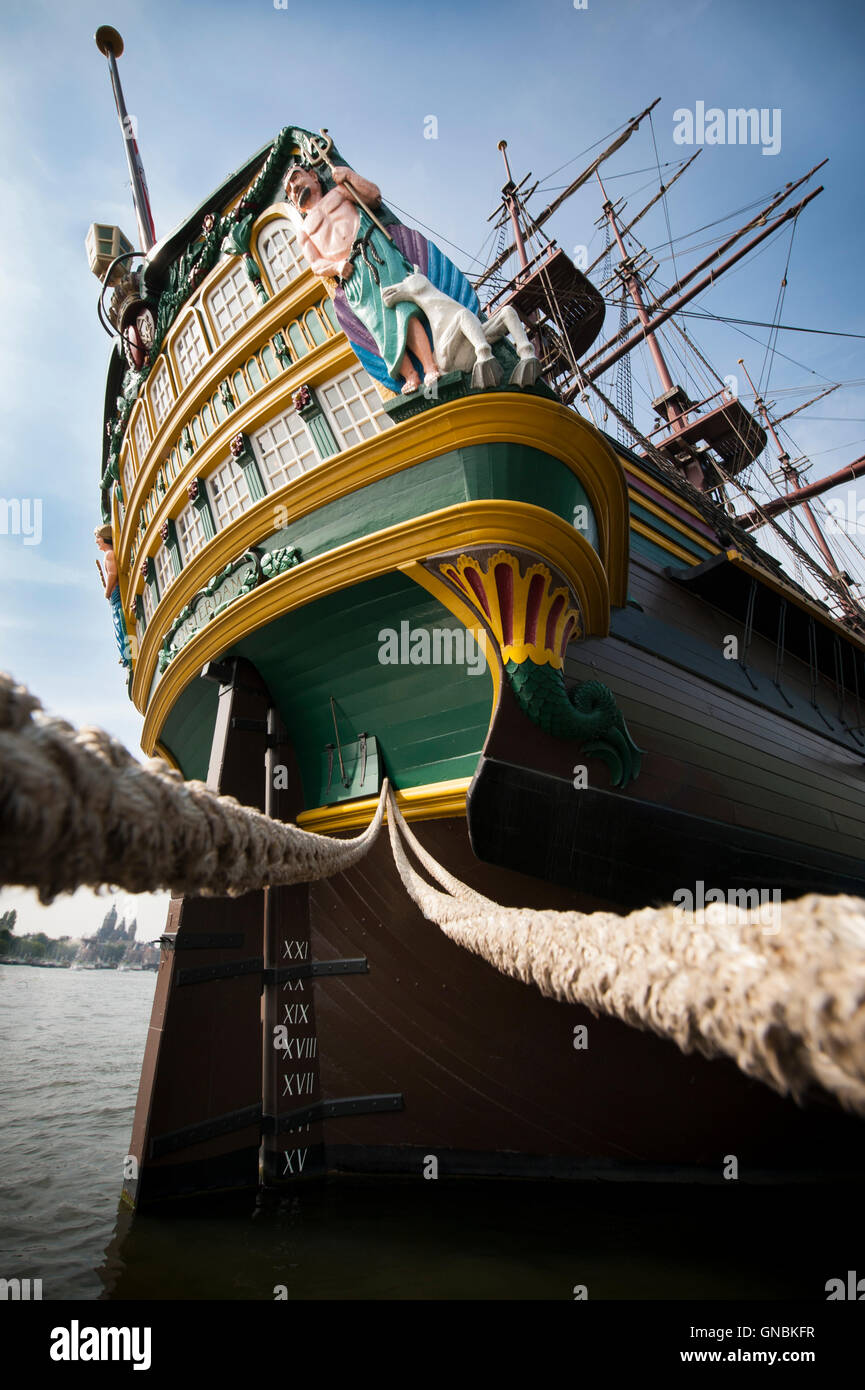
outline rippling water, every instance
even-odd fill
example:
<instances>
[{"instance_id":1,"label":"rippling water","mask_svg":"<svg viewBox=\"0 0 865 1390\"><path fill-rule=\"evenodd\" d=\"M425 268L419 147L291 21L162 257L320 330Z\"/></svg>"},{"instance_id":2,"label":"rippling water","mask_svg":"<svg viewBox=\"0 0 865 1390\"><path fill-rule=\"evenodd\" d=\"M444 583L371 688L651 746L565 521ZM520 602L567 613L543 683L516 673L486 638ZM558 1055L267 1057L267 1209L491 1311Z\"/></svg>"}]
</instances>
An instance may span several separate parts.
<instances>
[{"instance_id":1,"label":"rippling water","mask_svg":"<svg viewBox=\"0 0 865 1390\"><path fill-rule=\"evenodd\" d=\"M453 1181L434 1182L363 1180L305 1186L281 1202L261 1204L247 1196L214 1206L133 1218L118 1201L155 981L155 973L80 972L0 966L0 1056L3 1066L0 1138L0 1277L42 1278L44 1299L273 1299L276 1286L284 1286L288 1299L573 1299L574 1285L585 1284L591 1299L825 1298L825 1280L862 1266L861 1194L840 1186L792 1188Z\"/></svg>"},{"instance_id":2,"label":"rippling water","mask_svg":"<svg viewBox=\"0 0 865 1390\"><path fill-rule=\"evenodd\" d=\"M0 1277L43 1278L43 1299L98 1298L103 1288L95 1269L113 1232L156 976L154 972L81 971L0 966L0 1054L3 1070L0 1136Z\"/></svg>"}]
</instances>

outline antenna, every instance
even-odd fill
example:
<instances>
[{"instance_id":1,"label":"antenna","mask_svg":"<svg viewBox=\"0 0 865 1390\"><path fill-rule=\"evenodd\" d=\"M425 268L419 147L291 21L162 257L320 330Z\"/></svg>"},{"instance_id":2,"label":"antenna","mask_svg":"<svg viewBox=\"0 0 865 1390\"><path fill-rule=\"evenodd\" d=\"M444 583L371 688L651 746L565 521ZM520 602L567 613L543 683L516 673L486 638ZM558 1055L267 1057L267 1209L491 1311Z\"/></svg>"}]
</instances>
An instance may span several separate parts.
<instances>
[{"instance_id":1,"label":"antenna","mask_svg":"<svg viewBox=\"0 0 865 1390\"><path fill-rule=\"evenodd\" d=\"M106 25L98 28L94 37L99 51L107 58L117 112L124 138L127 159L132 185L134 203L138 225L141 247L146 254L155 244L156 236L143 166L134 131L134 121L128 116L118 73L116 59L124 52L124 44L121 36L115 28Z\"/></svg>"}]
</instances>

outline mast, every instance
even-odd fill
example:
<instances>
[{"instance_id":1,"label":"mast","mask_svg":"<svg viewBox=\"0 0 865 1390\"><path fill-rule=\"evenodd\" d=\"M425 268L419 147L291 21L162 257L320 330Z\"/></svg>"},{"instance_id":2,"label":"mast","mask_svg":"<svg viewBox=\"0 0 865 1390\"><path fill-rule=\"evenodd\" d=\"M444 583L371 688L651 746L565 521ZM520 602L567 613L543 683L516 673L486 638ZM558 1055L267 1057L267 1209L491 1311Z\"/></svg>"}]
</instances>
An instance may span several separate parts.
<instances>
[{"instance_id":1,"label":"mast","mask_svg":"<svg viewBox=\"0 0 865 1390\"><path fill-rule=\"evenodd\" d=\"M827 163L829 159L824 159L797 180L788 184L748 221L735 230L712 251L655 298L656 308L660 308L699 273L712 265L733 246L742 236L756 228L766 227L768 216ZM588 367L621 338L624 333L629 333L638 325L635 317L617 333L616 338L602 344L583 365ZM644 207L624 231L624 236L656 201L657 197ZM732 258L715 272L719 276L733 262ZM807 199L789 212L794 213L806 205ZM701 281L701 285L712 284L712 276ZM685 172L695 156L679 172L676 177ZM674 177L658 197L676 182ZM588 270L593 269L603 257L599 257ZM757 244L756 240L748 243L748 250ZM780 219L771 226L780 226ZM822 192L822 187L815 191Z\"/></svg>"},{"instance_id":2,"label":"mast","mask_svg":"<svg viewBox=\"0 0 865 1390\"><path fill-rule=\"evenodd\" d=\"M97 48L107 58L117 112L123 134L141 246L146 254L155 244L156 236L143 165L134 132L133 124L128 115L118 72L116 60L124 51L123 41L118 31L110 26L101 26L94 35Z\"/></svg>"},{"instance_id":3,"label":"mast","mask_svg":"<svg viewBox=\"0 0 865 1390\"><path fill-rule=\"evenodd\" d=\"M795 217L816 197L824 191L822 184L792 207L764 226L763 230L674 301L656 313L650 324L650 330L654 330L709 286L722 274L747 255L786 222ZM623 355L641 342L648 334L644 327L597 360L597 353L582 364L585 373L590 380L600 376ZM658 300L667 299L668 291ZM603 352L603 346L598 352Z\"/></svg>"},{"instance_id":4,"label":"mast","mask_svg":"<svg viewBox=\"0 0 865 1390\"><path fill-rule=\"evenodd\" d=\"M659 97L630 122L622 133L551 203L536 218L532 218L532 231L537 231L554 213L562 203L587 182L604 161L625 144L635 132L646 115L650 113L660 100ZM507 260L516 248L516 244L512 243L501 252L473 284L477 291Z\"/></svg>"},{"instance_id":5,"label":"mast","mask_svg":"<svg viewBox=\"0 0 865 1390\"><path fill-rule=\"evenodd\" d=\"M663 404L668 421L675 433L683 416L681 405L676 396L681 395L680 388L676 387L670 374L660 345L654 333L650 329L650 316L643 301L640 281L633 259L629 257L618 224L614 207L607 195L600 173L596 170L596 176L604 198L603 212L616 239L621 257L619 273L635 305L638 317L644 328L646 338L664 393L657 405Z\"/></svg>"},{"instance_id":6,"label":"mast","mask_svg":"<svg viewBox=\"0 0 865 1390\"><path fill-rule=\"evenodd\" d=\"M833 587L848 617L862 620L862 610L850 588L849 581L837 562L809 501L800 495L797 505L801 505L818 547L829 569ZM754 393L755 403L770 433L777 452L781 471L786 482L797 487L800 481L799 472L782 445L764 400L757 390L741 357L738 361Z\"/></svg>"},{"instance_id":7,"label":"mast","mask_svg":"<svg viewBox=\"0 0 865 1390\"><path fill-rule=\"evenodd\" d=\"M576 335L562 330L562 287L549 272L556 258L565 256L552 241L542 254L529 257L525 244L559 205L594 174L603 196L603 215L622 258L614 272L633 302L637 315L589 356L584 356L590 337L565 347L570 385L557 384L563 404L570 404L580 392L585 400L589 386L613 410L597 383L602 374L644 341L648 345L663 392L651 405L666 421L667 435L653 445L624 417L614 412L653 457L665 463L704 494L720 490L727 512L746 531L768 523L791 550L834 595L845 620L861 629L865 614L852 589L852 578L841 568L808 501L844 479L865 475L865 459L857 460L831 477L801 488L798 471L783 448L763 399L755 392L756 411L751 415L736 396L722 390L720 404L706 410L714 397L695 403L673 379L656 332L666 321L802 211L823 189L822 184L782 211L780 207L827 162L823 160L798 179L788 183L760 209L658 296L647 290L641 263L645 250L629 256L623 238L693 162L695 154L624 227L620 207L608 197L598 166L627 140L652 107L647 108L537 219L529 215L511 175L504 141L500 141L507 177L500 209L513 228L513 244L499 254L475 284L481 287L514 251L521 267L492 300L513 304L528 328L538 330L538 306L563 341ZM761 453L768 439L760 420L770 432L789 491L767 503L759 503L741 479L735 482L752 505L746 515L736 515L724 490ZM803 504L810 529L826 570L774 521L778 513ZM571 278L579 277L599 295L597 289L570 265ZM552 368L562 376L566 362L555 360ZM539 288L527 291L531 281L538 281ZM782 418L797 414L809 401ZM813 398L818 400L835 386ZM736 246L750 232L750 239Z\"/></svg>"},{"instance_id":8,"label":"mast","mask_svg":"<svg viewBox=\"0 0 865 1390\"><path fill-rule=\"evenodd\" d=\"M519 208L515 184L512 177L507 156L507 141L503 139L498 142L497 148L502 152L507 176L507 180L502 189L503 199L514 230L515 244L523 270L527 267L528 261L522 229L518 214Z\"/></svg>"},{"instance_id":9,"label":"mast","mask_svg":"<svg viewBox=\"0 0 865 1390\"><path fill-rule=\"evenodd\" d=\"M770 501L760 504L760 510L738 515L736 519L738 524L748 529L753 529L764 524L766 519L797 507L805 500L819 496L846 481L852 482L865 474L865 454L835 472L807 485L796 488Z\"/></svg>"}]
</instances>

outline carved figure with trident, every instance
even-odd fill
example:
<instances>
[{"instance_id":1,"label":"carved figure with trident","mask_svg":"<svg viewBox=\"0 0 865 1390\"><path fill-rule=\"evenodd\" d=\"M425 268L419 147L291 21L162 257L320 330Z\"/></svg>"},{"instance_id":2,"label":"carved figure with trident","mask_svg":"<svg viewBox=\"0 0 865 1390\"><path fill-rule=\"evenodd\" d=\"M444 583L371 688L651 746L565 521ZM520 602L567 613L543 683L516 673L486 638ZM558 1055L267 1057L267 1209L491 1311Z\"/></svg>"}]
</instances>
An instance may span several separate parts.
<instances>
[{"instance_id":1,"label":"carved figure with trident","mask_svg":"<svg viewBox=\"0 0 865 1390\"><path fill-rule=\"evenodd\" d=\"M305 162L295 162L288 170L285 181L286 196L305 220L299 231L300 250L316 275L338 278L351 309L372 336L391 376L402 377L404 395L419 389L421 379L409 355L410 348L422 365L425 383L431 383L441 375L417 305L404 301L389 308L383 303L382 288L401 282L413 269L371 209L381 203L380 188L344 166L334 166L329 158L332 142L323 129L321 135L304 141ZM325 194L315 168L326 165L336 186Z\"/></svg>"}]
</instances>

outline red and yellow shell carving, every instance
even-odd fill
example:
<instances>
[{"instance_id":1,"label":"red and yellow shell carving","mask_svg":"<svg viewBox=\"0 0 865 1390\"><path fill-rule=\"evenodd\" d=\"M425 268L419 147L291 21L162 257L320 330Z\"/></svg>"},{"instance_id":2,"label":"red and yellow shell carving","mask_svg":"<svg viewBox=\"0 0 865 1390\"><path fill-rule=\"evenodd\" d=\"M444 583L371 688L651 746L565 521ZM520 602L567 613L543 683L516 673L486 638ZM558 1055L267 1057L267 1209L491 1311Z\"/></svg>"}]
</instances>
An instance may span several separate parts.
<instances>
[{"instance_id":1,"label":"red and yellow shell carving","mask_svg":"<svg viewBox=\"0 0 865 1390\"><path fill-rule=\"evenodd\" d=\"M486 564L471 555L461 554L455 562L439 564L440 573L458 588L481 616L498 641L503 662L511 661L520 664L529 659L540 665L547 664L561 671L568 644L582 633L581 613L573 594L567 586L557 585L549 568L541 562L529 564L523 573L518 556L502 550L486 558Z\"/></svg>"}]
</instances>

